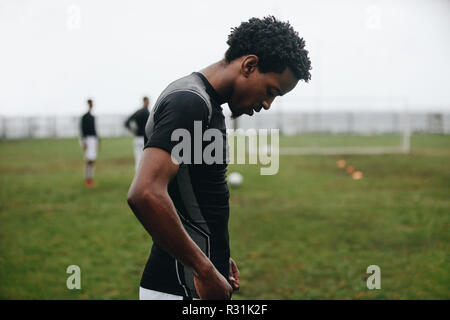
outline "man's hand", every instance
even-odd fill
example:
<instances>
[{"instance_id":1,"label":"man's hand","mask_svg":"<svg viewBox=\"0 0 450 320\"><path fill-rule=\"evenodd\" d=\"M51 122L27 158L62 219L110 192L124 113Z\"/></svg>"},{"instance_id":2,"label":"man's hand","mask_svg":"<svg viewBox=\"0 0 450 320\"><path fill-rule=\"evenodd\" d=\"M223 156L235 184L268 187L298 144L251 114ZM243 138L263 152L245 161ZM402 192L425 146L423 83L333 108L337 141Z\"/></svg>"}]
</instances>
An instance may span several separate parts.
<instances>
[{"instance_id":1,"label":"man's hand","mask_svg":"<svg viewBox=\"0 0 450 320\"><path fill-rule=\"evenodd\" d=\"M83 151L86 151L87 147L87 146L86 142L83 142Z\"/></svg>"},{"instance_id":2,"label":"man's hand","mask_svg":"<svg viewBox=\"0 0 450 320\"><path fill-rule=\"evenodd\" d=\"M230 300L231 294L233 289L224 277L218 272L216 268L212 267L204 274L194 275L194 283L198 294L201 300Z\"/></svg>"},{"instance_id":3,"label":"man's hand","mask_svg":"<svg viewBox=\"0 0 450 320\"><path fill-rule=\"evenodd\" d=\"M233 284L233 289L235 290L239 290L240 284L240 274L236 264L234 260L230 257L229 262L229 279Z\"/></svg>"}]
</instances>

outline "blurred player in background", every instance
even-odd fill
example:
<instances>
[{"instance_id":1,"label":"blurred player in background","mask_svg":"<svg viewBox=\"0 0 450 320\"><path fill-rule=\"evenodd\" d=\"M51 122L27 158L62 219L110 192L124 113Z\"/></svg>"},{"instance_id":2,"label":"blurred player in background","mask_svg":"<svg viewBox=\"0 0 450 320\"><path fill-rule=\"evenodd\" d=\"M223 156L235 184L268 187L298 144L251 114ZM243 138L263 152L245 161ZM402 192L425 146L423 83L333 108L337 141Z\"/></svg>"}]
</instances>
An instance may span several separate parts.
<instances>
[{"instance_id":1,"label":"blurred player in background","mask_svg":"<svg viewBox=\"0 0 450 320\"><path fill-rule=\"evenodd\" d=\"M299 80L309 81L311 65L304 41L289 23L279 21L271 16L261 19L253 18L233 29L228 38L229 47L223 59L203 69L172 82L160 95L153 108L146 126L146 143L141 161L128 194L128 203L138 219L153 239L153 246L140 282L140 299L230 299L233 290L240 287L240 274L236 263L230 256L228 227L229 209L229 192L226 180L227 160L227 134L222 104L227 102L233 117L269 109L275 98L293 90ZM193 151L184 159L180 159L175 151L179 141L172 140L172 133L181 128L190 141L196 138L200 122L200 130L212 129L217 135L214 140L219 143L220 160L208 164L202 159L203 151L210 146L199 141L192 141ZM201 160L199 164L195 159L198 155Z\"/></svg>"},{"instance_id":2,"label":"blurred player in background","mask_svg":"<svg viewBox=\"0 0 450 320\"><path fill-rule=\"evenodd\" d=\"M133 114L125 121L124 125L128 129L135 135L134 142L135 169L136 171L144 148L144 144L145 126L147 122L149 115L149 109L148 111L149 103L149 98L144 96L143 101L143 106Z\"/></svg>"},{"instance_id":3,"label":"blurred player in background","mask_svg":"<svg viewBox=\"0 0 450 320\"><path fill-rule=\"evenodd\" d=\"M99 144L99 140L97 136L95 122L95 118L91 113L93 106L93 102L90 98L88 101L87 99L88 108L88 112L82 116L80 123L81 142L84 152L86 162L85 169L85 185L89 187L94 185L94 176L95 162L97 155Z\"/></svg>"}]
</instances>

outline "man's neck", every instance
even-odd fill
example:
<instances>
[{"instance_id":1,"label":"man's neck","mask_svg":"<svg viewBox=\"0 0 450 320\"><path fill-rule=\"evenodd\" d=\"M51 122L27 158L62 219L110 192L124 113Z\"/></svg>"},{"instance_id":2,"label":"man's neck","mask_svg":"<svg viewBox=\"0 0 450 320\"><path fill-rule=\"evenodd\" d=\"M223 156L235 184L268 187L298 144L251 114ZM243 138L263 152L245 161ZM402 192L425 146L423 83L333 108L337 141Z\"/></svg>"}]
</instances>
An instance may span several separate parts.
<instances>
[{"instance_id":1,"label":"man's neck","mask_svg":"<svg viewBox=\"0 0 450 320\"><path fill-rule=\"evenodd\" d=\"M199 71L205 76L205 77L220 97L222 101L227 102L232 95L234 82L234 78L232 70L232 66L223 59Z\"/></svg>"}]
</instances>

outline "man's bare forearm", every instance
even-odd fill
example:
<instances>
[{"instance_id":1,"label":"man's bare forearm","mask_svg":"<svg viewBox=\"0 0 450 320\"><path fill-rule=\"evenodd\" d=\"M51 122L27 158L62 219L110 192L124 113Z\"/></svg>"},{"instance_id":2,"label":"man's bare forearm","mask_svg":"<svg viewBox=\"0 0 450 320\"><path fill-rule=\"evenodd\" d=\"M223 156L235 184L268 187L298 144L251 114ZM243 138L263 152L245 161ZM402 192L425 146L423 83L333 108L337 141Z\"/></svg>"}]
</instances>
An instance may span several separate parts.
<instances>
[{"instance_id":1,"label":"man's bare forearm","mask_svg":"<svg viewBox=\"0 0 450 320\"><path fill-rule=\"evenodd\" d=\"M128 202L135 215L147 231L152 237L154 242L158 243L162 247L177 260L190 269L199 277L210 272L214 267L211 262L186 232L177 213L172 201L165 191L160 193L148 193L144 195L132 195L128 197Z\"/></svg>"}]
</instances>

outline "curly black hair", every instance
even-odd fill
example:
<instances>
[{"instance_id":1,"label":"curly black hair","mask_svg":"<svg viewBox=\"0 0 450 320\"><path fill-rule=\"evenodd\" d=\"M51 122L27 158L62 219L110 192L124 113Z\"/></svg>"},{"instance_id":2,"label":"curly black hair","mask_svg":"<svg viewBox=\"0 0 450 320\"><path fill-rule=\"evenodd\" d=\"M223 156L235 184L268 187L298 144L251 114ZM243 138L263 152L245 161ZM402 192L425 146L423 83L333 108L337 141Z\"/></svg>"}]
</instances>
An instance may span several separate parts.
<instances>
[{"instance_id":1,"label":"curly black hair","mask_svg":"<svg viewBox=\"0 0 450 320\"><path fill-rule=\"evenodd\" d=\"M228 38L227 43L229 47L225 54L225 58L228 63L239 57L250 54L257 55L259 59L258 66L261 73L271 72L282 73L288 67L292 70L294 74L299 80L302 79L307 83L311 78L311 62L308 56L308 52L305 48L305 41L298 34L288 22L283 22L278 20L273 16L268 16L261 19L257 18L252 18L247 22L242 22L240 26L233 28Z\"/></svg>"}]
</instances>

